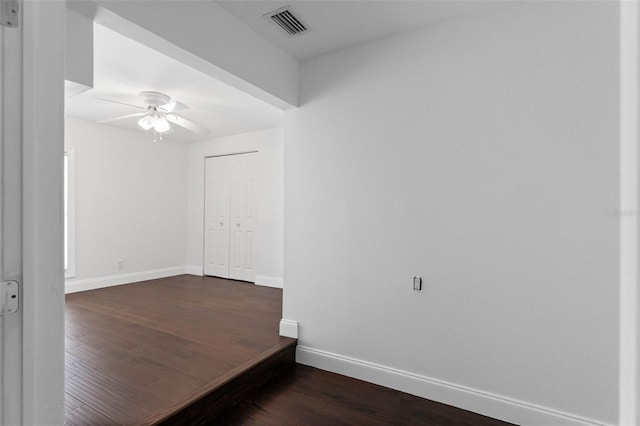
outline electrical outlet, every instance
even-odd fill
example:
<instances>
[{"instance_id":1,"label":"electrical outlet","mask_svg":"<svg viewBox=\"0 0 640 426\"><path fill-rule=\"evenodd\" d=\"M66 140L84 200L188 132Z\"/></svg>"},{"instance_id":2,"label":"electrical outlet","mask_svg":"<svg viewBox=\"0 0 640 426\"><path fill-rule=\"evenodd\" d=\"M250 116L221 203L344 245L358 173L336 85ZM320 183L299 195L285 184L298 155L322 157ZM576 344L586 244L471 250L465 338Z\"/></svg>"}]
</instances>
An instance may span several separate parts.
<instances>
[{"instance_id":1,"label":"electrical outlet","mask_svg":"<svg viewBox=\"0 0 640 426\"><path fill-rule=\"evenodd\" d=\"M124 261L123 259L119 259L118 261L117 259L117 269L124 269L125 263L124 265Z\"/></svg>"},{"instance_id":2,"label":"electrical outlet","mask_svg":"<svg viewBox=\"0 0 640 426\"><path fill-rule=\"evenodd\" d=\"M414 276L413 279L413 289L417 291L420 291L422 288L422 278L419 276Z\"/></svg>"}]
</instances>

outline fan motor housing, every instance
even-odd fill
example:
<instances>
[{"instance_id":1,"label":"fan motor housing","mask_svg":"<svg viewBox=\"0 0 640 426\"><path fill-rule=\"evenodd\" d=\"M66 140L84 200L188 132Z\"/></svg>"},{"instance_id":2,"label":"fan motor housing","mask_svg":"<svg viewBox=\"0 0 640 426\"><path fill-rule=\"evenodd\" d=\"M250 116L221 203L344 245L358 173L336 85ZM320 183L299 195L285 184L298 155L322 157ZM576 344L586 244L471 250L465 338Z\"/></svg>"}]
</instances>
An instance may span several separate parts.
<instances>
[{"instance_id":1,"label":"fan motor housing","mask_svg":"<svg viewBox=\"0 0 640 426\"><path fill-rule=\"evenodd\" d=\"M156 106L154 107L165 105L169 103L171 99L168 95L159 92L149 91L144 91L139 93L139 95L144 101L148 106Z\"/></svg>"}]
</instances>

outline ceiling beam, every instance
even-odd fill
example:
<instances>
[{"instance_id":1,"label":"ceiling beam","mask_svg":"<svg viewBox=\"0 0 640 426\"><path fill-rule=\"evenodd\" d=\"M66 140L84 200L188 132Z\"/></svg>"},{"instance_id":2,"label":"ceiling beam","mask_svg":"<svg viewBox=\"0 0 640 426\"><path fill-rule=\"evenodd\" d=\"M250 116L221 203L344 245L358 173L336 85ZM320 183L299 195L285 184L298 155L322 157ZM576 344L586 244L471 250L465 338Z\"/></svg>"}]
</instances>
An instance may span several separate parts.
<instances>
[{"instance_id":1,"label":"ceiling beam","mask_svg":"<svg viewBox=\"0 0 640 426\"><path fill-rule=\"evenodd\" d=\"M179 61L285 111L298 106L298 61L287 54L247 27L216 3L211 1L161 1L157 2L139 1L118 2L99 0L67 1L69 8L93 19L100 24Z\"/></svg>"}]
</instances>

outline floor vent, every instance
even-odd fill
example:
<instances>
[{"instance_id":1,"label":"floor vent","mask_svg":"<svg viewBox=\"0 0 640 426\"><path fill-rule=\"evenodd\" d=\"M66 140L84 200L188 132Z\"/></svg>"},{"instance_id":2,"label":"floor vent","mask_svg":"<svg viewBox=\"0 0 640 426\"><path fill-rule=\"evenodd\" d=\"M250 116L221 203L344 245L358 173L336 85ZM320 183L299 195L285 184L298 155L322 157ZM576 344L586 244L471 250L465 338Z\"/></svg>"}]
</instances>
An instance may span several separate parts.
<instances>
[{"instance_id":1,"label":"floor vent","mask_svg":"<svg viewBox=\"0 0 640 426\"><path fill-rule=\"evenodd\" d=\"M308 31L306 26L293 14L290 6L286 6L263 15L264 17L274 23L289 36L296 36Z\"/></svg>"}]
</instances>

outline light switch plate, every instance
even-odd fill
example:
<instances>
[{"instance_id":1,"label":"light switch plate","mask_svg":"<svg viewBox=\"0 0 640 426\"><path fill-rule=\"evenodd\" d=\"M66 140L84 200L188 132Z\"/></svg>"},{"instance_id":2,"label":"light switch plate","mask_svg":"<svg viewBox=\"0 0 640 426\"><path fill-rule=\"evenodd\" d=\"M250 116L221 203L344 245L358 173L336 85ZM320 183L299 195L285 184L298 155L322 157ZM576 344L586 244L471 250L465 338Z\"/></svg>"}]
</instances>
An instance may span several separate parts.
<instances>
[{"instance_id":1,"label":"light switch plate","mask_svg":"<svg viewBox=\"0 0 640 426\"><path fill-rule=\"evenodd\" d=\"M422 278L419 276L414 276L413 279L413 289L417 291L420 291L422 288Z\"/></svg>"}]
</instances>

